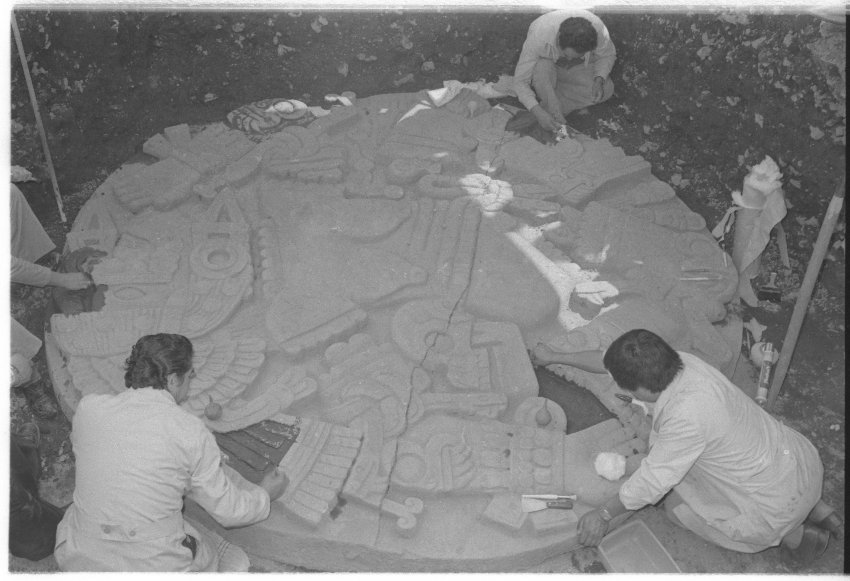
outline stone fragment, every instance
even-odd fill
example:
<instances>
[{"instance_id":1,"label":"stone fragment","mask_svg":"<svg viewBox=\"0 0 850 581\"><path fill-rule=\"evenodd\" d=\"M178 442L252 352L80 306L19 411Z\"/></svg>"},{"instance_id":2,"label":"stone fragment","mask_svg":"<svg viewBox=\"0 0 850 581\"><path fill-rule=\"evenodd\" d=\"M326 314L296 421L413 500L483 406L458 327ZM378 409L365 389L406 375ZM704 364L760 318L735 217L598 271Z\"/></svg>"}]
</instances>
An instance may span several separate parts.
<instances>
[{"instance_id":1,"label":"stone fragment","mask_svg":"<svg viewBox=\"0 0 850 581\"><path fill-rule=\"evenodd\" d=\"M485 319L513 322L522 329L535 327L558 312L561 300L533 262L510 241L487 223L483 223L479 229L477 246L470 284L464 302L464 307L468 312ZM517 297L523 297L521 304L517 304Z\"/></svg>"},{"instance_id":2,"label":"stone fragment","mask_svg":"<svg viewBox=\"0 0 850 581\"><path fill-rule=\"evenodd\" d=\"M107 252L111 252L117 242L119 234L117 228L110 212L110 208L114 203L112 196L101 193L95 193L91 199L91 203L85 204L78 214L75 220L75 228L66 237L66 245L69 253L84 247L90 247Z\"/></svg>"},{"instance_id":3,"label":"stone fragment","mask_svg":"<svg viewBox=\"0 0 850 581\"><path fill-rule=\"evenodd\" d=\"M113 184L112 192L118 200L132 212L136 213L150 206L158 210L168 210L186 199L192 193L192 187L200 178L200 173L188 166L171 158L157 162Z\"/></svg>"},{"instance_id":4,"label":"stone fragment","mask_svg":"<svg viewBox=\"0 0 850 581\"><path fill-rule=\"evenodd\" d=\"M418 110L408 112L406 117L399 121L383 145L379 146L377 152L378 158L384 160L388 163L397 158L410 158L437 161L451 153L460 154L472 152L477 145L477 141L463 134L463 117L443 110L423 106Z\"/></svg>"},{"instance_id":5,"label":"stone fragment","mask_svg":"<svg viewBox=\"0 0 850 581\"><path fill-rule=\"evenodd\" d=\"M520 495L504 493L494 495L481 517L483 519L505 527L513 532L517 532L527 520L527 513L522 511L520 499Z\"/></svg>"},{"instance_id":6,"label":"stone fragment","mask_svg":"<svg viewBox=\"0 0 850 581\"><path fill-rule=\"evenodd\" d=\"M545 146L528 136L503 145L500 149L500 155L505 159L506 169L534 179L558 192L563 203L578 206L595 196L603 195L602 187L613 188L627 179L632 180L649 175L650 165L640 157L625 155L621 148L612 147L607 140L564 140L552 147Z\"/></svg>"},{"instance_id":7,"label":"stone fragment","mask_svg":"<svg viewBox=\"0 0 850 581\"><path fill-rule=\"evenodd\" d=\"M174 148L168 139L161 134L157 134L145 141L142 148L143 152L161 160L170 157Z\"/></svg>"},{"instance_id":8,"label":"stone fragment","mask_svg":"<svg viewBox=\"0 0 850 581\"><path fill-rule=\"evenodd\" d=\"M192 139L191 132L188 124L183 123L175 126L168 127L164 129L164 134L166 138L172 146L184 148L188 146Z\"/></svg>"},{"instance_id":9,"label":"stone fragment","mask_svg":"<svg viewBox=\"0 0 850 581\"><path fill-rule=\"evenodd\" d=\"M543 510L529 514L532 526L537 534L562 533L567 531L572 532L577 531L578 517L573 510Z\"/></svg>"}]
</instances>

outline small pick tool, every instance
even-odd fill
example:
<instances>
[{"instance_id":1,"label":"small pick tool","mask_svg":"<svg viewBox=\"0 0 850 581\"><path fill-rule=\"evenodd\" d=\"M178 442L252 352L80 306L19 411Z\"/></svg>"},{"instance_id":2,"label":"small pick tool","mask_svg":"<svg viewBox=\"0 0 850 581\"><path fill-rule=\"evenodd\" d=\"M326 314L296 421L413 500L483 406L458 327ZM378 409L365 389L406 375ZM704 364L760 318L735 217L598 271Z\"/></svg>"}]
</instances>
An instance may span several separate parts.
<instances>
[{"instance_id":1,"label":"small pick tool","mask_svg":"<svg viewBox=\"0 0 850 581\"><path fill-rule=\"evenodd\" d=\"M524 494L521 499L522 511L528 513L543 510L548 508L569 509L573 509L573 502L577 499L576 495L564 495L546 494L528 495Z\"/></svg>"}]
</instances>

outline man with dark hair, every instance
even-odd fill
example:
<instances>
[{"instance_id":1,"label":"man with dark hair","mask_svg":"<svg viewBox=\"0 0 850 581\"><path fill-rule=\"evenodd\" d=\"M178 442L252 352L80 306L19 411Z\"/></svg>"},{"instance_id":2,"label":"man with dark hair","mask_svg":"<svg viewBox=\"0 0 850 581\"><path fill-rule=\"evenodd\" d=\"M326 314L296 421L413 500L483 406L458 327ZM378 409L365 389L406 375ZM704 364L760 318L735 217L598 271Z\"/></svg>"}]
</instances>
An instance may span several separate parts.
<instances>
[{"instance_id":1,"label":"man with dark hair","mask_svg":"<svg viewBox=\"0 0 850 581\"><path fill-rule=\"evenodd\" d=\"M289 483L287 475L275 469L255 485L223 462L216 440L202 420L180 407L189 397L190 384L195 375L192 342L183 335L160 333L139 338L125 362L124 387L108 394L89 394L81 398L76 408L70 437L76 461L73 502L58 525L54 555L62 571L160 571L247 572L251 564L246 552L211 530L183 516L184 499L193 499L224 527L246 526L269 518L271 503L282 495Z\"/></svg>"},{"instance_id":2,"label":"man with dark hair","mask_svg":"<svg viewBox=\"0 0 850 581\"><path fill-rule=\"evenodd\" d=\"M616 58L615 47L603 22L591 12L576 9L553 11L541 16L531 23L514 73L514 89L519 100L535 117L544 130L556 131L566 122L565 117L573 111L607 100L613 94L613 84L609 77Z\"/></svg>"},{"instance_id":3,"label":"man with dark hair","mask_svg":"<svg viewBox=\"0 0 850 581\"><path fill-rule=\"evenodd\" d=\"M655 395L660 394L683 368L683 363L679 354L660 337L652 332L644 330L634 330L625 334L613 342L603 355L603 365L619 387L634 393L643 388ZM646 400L648 399L636 393L639 399Z\"/></svg>"},{"instance_id":4,"label":"man with dark hair","mask_svg":"<svg viewBox=\"0 0 850 581\"><path fill-rule=\"evenodd\" d=\"M648 455L620 488L619 494L582 516L578 524L579 542L587 546L596 546L608 531L612 518L622 522L628 513L663 500L667 516L676 524L723 548L752 553L780 544L782 559L789 564L808 564L825 551L830 532L841 533L841 521L821 499L824 469L817 451L808 439L771 416L720 372L693 355L675 351L660 336L640 328L627 332L612 342L598 364L600 352L558 353L539 345L532 355L538 364L562 363L599 373L607 370L618 386L638 400L654 404Z\"/></svg>"}]
</instances>

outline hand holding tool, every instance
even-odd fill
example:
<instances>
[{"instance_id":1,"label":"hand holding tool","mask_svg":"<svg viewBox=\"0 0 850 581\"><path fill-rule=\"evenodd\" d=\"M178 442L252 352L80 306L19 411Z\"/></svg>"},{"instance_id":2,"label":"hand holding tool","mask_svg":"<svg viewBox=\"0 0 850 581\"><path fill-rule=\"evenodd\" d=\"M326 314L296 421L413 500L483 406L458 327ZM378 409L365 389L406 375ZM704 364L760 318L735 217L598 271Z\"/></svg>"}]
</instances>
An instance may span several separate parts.
<instances>
[{"instance_id":1,"label":"hand holding tool","mask_svg":"<svg viewBox=\"0 0 850 581\"><path fill-rule=\"evenodd\" d=\"M572 136L567 125L562 123L555 134L555 139L556 143L564 140Z\"/></svg>"}]
</instances>

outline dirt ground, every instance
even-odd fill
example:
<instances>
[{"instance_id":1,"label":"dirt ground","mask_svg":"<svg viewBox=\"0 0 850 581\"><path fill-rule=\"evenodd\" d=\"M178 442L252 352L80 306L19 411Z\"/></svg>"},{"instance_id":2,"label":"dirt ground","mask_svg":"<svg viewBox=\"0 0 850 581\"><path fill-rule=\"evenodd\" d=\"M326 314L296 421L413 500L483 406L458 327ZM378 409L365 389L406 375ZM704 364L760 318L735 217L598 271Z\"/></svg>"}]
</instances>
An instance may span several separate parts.
<instances>
[{"instance_id":1,"label":"dirt ground","mask_svg":"<svg viewBox=\"0 0 850 581\"><path fill-rule=\"evenodd\" d=\"M122 163L140 154L143 141L172 124L220 122L234 108L263 98L288 97L323 106L325 94L353 91L359 96L441 87L444 80L496 80L500 74L511 74L534 12L497 9L482 12L446 9L438 11L138 12L130 11L20 11L16 14L69 223L61 224L16 49L11 52L11 162L31 171L35 180L18 184L60 249L78 211L97 186ZM775 239L766 249L756 287L776 272L782 302L741 309L741 315L767 326L764 337L780 348L826 207L846 165L845 21L800 10L792 13L723 12L601 12L619 53L612 76L616 89L611 101L570 117L569 124L593 137L606 137L630 155L641 155L652 164L652 173L675 187L679 196L713 228L732 203L730 193L739 188L749 168L770 155L782 169L789 210L784 222L791 268L783 268ZM843 514L845 505L845 322L845 220L843 210L774 414L815 442L825 465L824 499ZM728 573L840 573L845 570L843 542L832 541L824 557L807 569L793 571L780 564L778 548L750 556L719 549L670 524L658 509L648 508L640 514L685 572ZM43 435L43 495L61 506L70 503L74 470L66 418L40 423ZM12 315L39 336L49 315L50 292L12 285ZM585 549L545 562L535 572L597 572L603 570L594 549ZM12 391L12 430L33 418L21 395ZM36 563L11 557L11 571L55 571L53 558ZM259 563L256 570L294 570L278 564ZM43 355L36 364L47 377ZM751 383L755 369L743 370Z\"/></svg>"}]
</instances>

